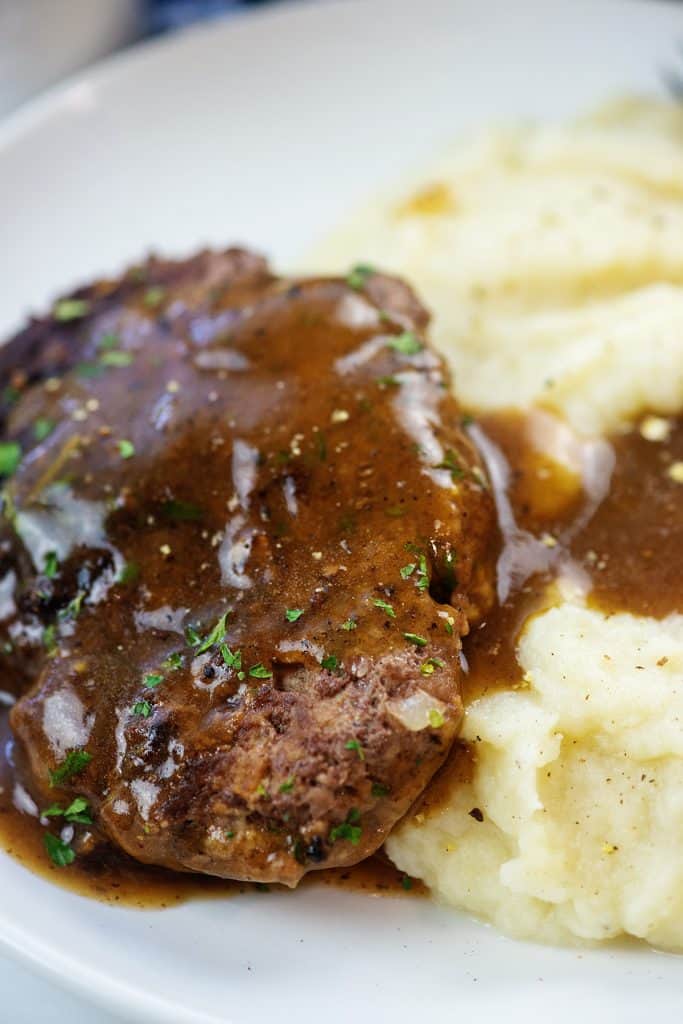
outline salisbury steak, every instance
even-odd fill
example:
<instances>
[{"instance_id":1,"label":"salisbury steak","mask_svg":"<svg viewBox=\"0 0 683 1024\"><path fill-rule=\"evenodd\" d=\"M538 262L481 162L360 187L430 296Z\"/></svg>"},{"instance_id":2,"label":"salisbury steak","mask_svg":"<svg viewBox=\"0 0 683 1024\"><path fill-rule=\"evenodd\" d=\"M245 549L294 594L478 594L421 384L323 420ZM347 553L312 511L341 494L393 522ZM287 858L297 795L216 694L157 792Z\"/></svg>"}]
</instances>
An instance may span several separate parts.
<instances>
[{"instance_id":1,"label":"salisbury steak","mask_svg":"<svg viewBox=\"0 0 683 1024\"><path fill-rule=\"evenodd\" d=\"M78 796L87 799L98 833L142 861L236 878L295 884L308 869L353 863L375 850L443 761L459 725L460 636L488 598L491 572L487 552L493 507L477 457L462 428L442 362L420 339L428 317L407 286L359 267L346 279L281 280L258 257L236 249L175 263L152 260L115 282L101 282L57 303L51 316L34 322L0 351L0 369L5 381L2 457L6 472L3 601L6 672L38 678L12 712L40 797L64 806Z\"/></svg>"}]
</instances>

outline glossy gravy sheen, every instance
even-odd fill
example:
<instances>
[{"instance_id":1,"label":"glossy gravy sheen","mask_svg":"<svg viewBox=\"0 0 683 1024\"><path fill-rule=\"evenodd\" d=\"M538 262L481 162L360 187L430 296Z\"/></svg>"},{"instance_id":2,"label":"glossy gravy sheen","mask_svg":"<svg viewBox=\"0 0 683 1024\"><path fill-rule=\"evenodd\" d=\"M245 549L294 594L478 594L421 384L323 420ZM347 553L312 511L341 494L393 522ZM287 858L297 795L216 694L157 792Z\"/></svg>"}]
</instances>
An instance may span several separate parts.
<instances>
[{"instance_id":1,"label":"glossy gravy sheen","mask_svg":"<svg viewBox=\"0 0 683 1024\"><path fill-rule=\"evenodd\" d=\"M552 434L553 424L516 414L481 417L475 428L485 440L489 470L506 469L505 485L497 497L504 541L509 557L498 564L511 583L486 620L465 639L464 650L468 665L464 686L466 702L493 688L518 686L522 681L516 654L518 634L527 617L552 602L547 586L560 576L588 589L588 602L602 609L661 617L683 610L680 587L683 558L683 495L676 465L683 462L683 418L668 419L666 436L657 441L647 440L638 426L615 437L597 455L606 476L600 501L587 494L580 468L572 472L538 441L544 432ZM146 867L118 852L99 849L96 856L80 858L66 870L54 867L45 856L42 826L28 812L31 796L23 789L21 765L12 764L13 751L5 709L0 710L0 841L6 850L31 869L87 896L149 908L167 906L192 896L214 896L268 888ZM405 878L380 854L352 869L312 872L302 884L340 886L378 894L404 895L425 893L423 885ZM422 797L427 811L443 800L455 778L467 778L473 769L473 753L462 743ZM515 521L511 533L509 512Z\"/></svg>"}]
</instances>

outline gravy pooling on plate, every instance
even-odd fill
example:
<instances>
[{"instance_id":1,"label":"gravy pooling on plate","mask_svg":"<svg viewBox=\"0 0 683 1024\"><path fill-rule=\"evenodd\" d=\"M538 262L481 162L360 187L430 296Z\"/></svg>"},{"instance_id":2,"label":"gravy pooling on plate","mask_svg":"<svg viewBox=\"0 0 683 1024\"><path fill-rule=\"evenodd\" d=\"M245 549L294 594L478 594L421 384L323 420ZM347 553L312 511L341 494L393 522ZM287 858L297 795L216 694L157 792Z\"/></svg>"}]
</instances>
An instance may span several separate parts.
<instances>
[{"instance_id":1,"label":"gravy pooling on plate","mask_svg":"<svg viewBox=\"0 0 683 1024\"><path fill-rule=\"evenodd\" d=\"M658 585L658 572L666 580L669 567L683 560L677 466L683 458L683 425L679 418L657 419L660 427L652 428L653 417L643 417L640 426L611 438L608 458L602 458L604 498L575 534L571 533L589 501L577 475L550 455L547 434L554 426L546 421L546 451L538 430L538 415L505 414L481 417L475 427L496 450L508 474L507 494L520 536L508 540L513 546L535 541L527 566L528 577L515 585L463 642L469 669L463 683L466 704L490 690L523 685L517 654L518 633L528 616L548 603L548 584L561 564L573 559L576 580L590 587L589 601L613 611L650 609L663 616L676 608L676 590ZM43 843L44 829L30 811L30 796L16 786L31 786L19 765L9 764L14 752L7 729L5 713L0 824L4 846L34 869L48 873L59 882L96 897L139 905L164 905L192 895L224 894L242 889L239 885L199 876L180 875L141 864L102 843L91 854L78 857L68 870L58 869L47 859ZM319 881L390 894L423 892L422 887L385 861L369 861L359 869L322 873ZM454 779L463 782L470 777L473 748L461 744L421 799L424 814L435 811L446 798ZM645 439L655 429L663 438L657 442ZM572 535L566 546L558 537ZM474 816L482 812L473 805Z\"/></svg>"}]
</instances>

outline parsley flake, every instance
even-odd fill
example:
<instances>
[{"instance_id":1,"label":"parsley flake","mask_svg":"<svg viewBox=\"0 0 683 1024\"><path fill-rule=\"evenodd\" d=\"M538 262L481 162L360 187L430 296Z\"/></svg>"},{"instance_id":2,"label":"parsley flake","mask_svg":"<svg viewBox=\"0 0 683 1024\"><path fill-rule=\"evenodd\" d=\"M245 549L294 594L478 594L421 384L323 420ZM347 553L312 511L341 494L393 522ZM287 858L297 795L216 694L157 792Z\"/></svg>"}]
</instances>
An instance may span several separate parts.
<instances>
[{"instance_id":1,"label":"parsley flake","mask_svg":"<svg viewBox=\"0 0 683 1024\"><path fill-rule=\"evenodd\" d=\"M416 567L416 563L409 563L401 568L400 571L401 578L405 580L409 578L414 571Z\"/></svg>"},{"instance_id":2,"label":"parsley flake","mask_svg":"<svg viewBox=\"0 0 683 1024\"><path fill-rule=\"evenodd\" d=\"M302 617L304 613L304 609L286 609L285 613L285 617L288 622L292 623L298 621L298 619Z\"/></svg>"},{"instance_id":3,"label":"parsley flake","mask_svg":"<svg viewBox=\"0 0 683 1024\"><path fill-rule=\"evenodd\" d=\"M66 867L73 863L75 859L75 854L71 846L65 843L59 838L46 831L44 838L44 844L51 861L58 867Z\"/></svg>"},{"instance_id":4,"label":"parsley flake","mask_svg":"<svg viewBox=\"0 0 683 1024\"><path fill-rule=\"evenodd\" d=\"M242 668L242 655L240 650L232 652L226 644L222 644L220 648L221 654L226 665L228 667L240 672Z\"/></svg>"},{"instance_id":5,"label":"parsley flake","mask_svg":"<svg viewBox=\"0 0 683 1024\"><path fill-rule=\"evenodd\" d=\"M418 647L422 647L426 646L428 642L426 638L425 638L420 635L408 632L404 632L403 636L407 641L413 644Z\"/></svg>"},{"instance_id":6,"label":"parsley flake","mask_svg":"<svg viewBox=\"0 0 683 1024\"><path fill-rule=\"evenodd\" d=\"M144 675L143 680L143 686L148 689L152 689L157 687L163 682L165 677L161 674L157 673L149 673Z\"/></svg>"},{"instance_id":7,"label":"parsley flake","mask_svg":"<svg viewBox=\"0 0 683 1024\"><path fill-rule=\"evenodd\" d=\"M139 717L148 718L152 713L152 706L148 701L144 700L135 703L132 708L132 714Z\"/></svg>"},{"instance_id":8,"label":"parsley flake","mask_svg":"<svg viewBox=\"0 0 683 1024\"><path fill-rule=\"evenodd\" d=\"M249 668L249 676L256 678L263 679L272 678L272 672L267 669L262 663L258 663Z\"/></svg>"},{"instance_id":9,"label":"parsley flake","mask_svg":"<svg viewBox=\"0 0 683 1024\"><path fill-rule=\"evenodd\" d=\"M394 609L392 605L380 599L376 599L372 602L374 606L384 611L388 617L392 618L396 618L396 614Z\"/></svg>"},{"instance_id":10,"label":"parsley flake","mask_svg":"<svg viewBox=\"0 0 683 1024\"><path fill-rule=\"evenodd\" d=\"M54 308L54 316L57 322L65 323L80 319L86 316L90 311L90 303L84 299L73 299L63 299L57 302Z\"/></svg>"},{"instance_id":11,"label":"parsley flake","mask_svg":"<svg viewBox=\"0 0 683 1024\"><path fill-rule=\"evenodd\" d=\"M395 338L391 339L388 343L388 347L401 354L406 355L415 355L423 350L423 345L412 331L406 331Z\"/></svg>"},{"instance_id":12,"label":"parsley flake","mask_svg":"<svg viewBox=\"0 0 683 1024\"><path fill-rule=\"evenodd\" d=\"M426 676L433 674L435 668L443 668L445 663L441 660L433 657L425 660L420 667L420 673Z\"/></svg>"},{"instance_id":13,"label":"parsley flake","mask_svg":"<svg viewBox=\"0 0 683 1024\"><path fill-rule=\"evenodd\" d=\"M433 728L439 728L444 725L445 719L441 711L435 708L429 709L428 715L429 725Z\"/></svg>"},{"instance_id":14,"label":"parsley flake","mask_svg":"<svg viewBox=\"0 0 683 1024\"><path fill-rule=\"evenodd\" d=\"M226 622L231 610L227 610L220 618L206 637L202 639L196 631L192 627L188 627L187 633L189 642L191 646L196 647L196 656L205 652L215 645L220 643L224 640L226 631Z\"/></svg>"},{"instance_id":15,"label":"parsley flake","mask_svg":"<svg viewBox=\"0 0 683 1024\"><path fill-rule=\"evenodd\" d=\"M45 576L51 579L57 575L59 568L57 554L53 549L45 554L43 573Z\"/></svg>"},{"instance_id":16,"label":"parsley flake","mask_svg":"<svg viewBox=\"0 0 683 1024\"><path fill-rule=\"evenodd\" d=\"M342 622L341 629L348 631L352 631L356 629L358 625L356 620L352 618L348 618L343 624Z\"/></svg>"},{"instance_id":17,"label":"parsley flake","mask_svg":"<svg viewBox=\"0 0 683 1024\"><path fill-rule=\"evenodd\" d=\"M140 568L138 564L134 562L130 562L125 564L121 570L118 577L117 582L121 584L127 584L135 582L138 578L140 574Z\"/></svg>"},{"instance_id":18,"label":"parsley flake","mask_svg":"<svg viewBox=\"0 0 683 1024\"><path fill-rule=\"evenodd\" d=\"M131 365L133 361L133 356L130 352L114 349L102 353L100 360L101 365L108 367L113 367L122 368Z\"/></svg>"},{"instance_id":19,"label":"parsley flake","mask_svg":"<svg viewBox=\"0 0 683 1024\"><path fill-rule=\"evenodd\" d=\"M358 845L362 834L362 828L356 824L360 819L360 811L356 808L351 808L348 813L345 821L341 824L332 828L329 835L329 840L333 843L340 839L349 841L353 845Z\"/></svg>"},{"instance_id":20,"label":"parsley flake","mask_svg":"<svg viewBox=\"0 0 683 1024\"><path fill-rule=\"evenodd\" d=\"M401 879L401 886L404 891L410 891L413 886L413 879L406 875L403 875Z\"/></svg>"},{"instance_id":21,"label":"parsley flake","mask_svg":"<svg viewBox=\"0 0 683 1024\"><path fill-rule=\"evenodd\" d=\"M89 825L93 823L92 817L88 802L86 798L80 796L75 798L69 806L64 810L64 817L67 822L75 824L84 824Z\"/></svg>"},{"instance_id":22,"label":"parsley flake","mask_svg":"<svg viewBox=\"0 0 683 1024\"><path fill-rule=\"evenodd\" d=\"M57 786L82 772L92 760L92 755L81 749L76 749L69 752L63 762L55 770L49 770L49 782L51 787Z\"/></svg>"},{"instance_id":23,"label":"parsley flake","mask_svg":"<svg viewBox=\"0 0 683 1024\"><path fill-rule=\"evenodd\" d=\"M339 661L336 655L331 654L323 657L321 661L321 667L329 671L334 672L339 671Z\"/></svg>"},{"instance_id":24,"label":"parsley flake","mask_svg":"<svg viewBox=\"0 0 683 1024\"><path fill-rule=\"evenodd\" d=\"M179 669L183 664L183 656L178 652L172 652L162 663L162 668L173 671Z\"/></svg>"},{"instance_id":25,"label":"parsley flake","mask_svg":"<svg viewBox=\"0 0 683 1024\"><path fill-rule=\"evenodd\" d=\"M0 444L0 476L11 476L17 468L21 460L22 452L20 445L16 442L4 442Z\"/></svg>"},{"instance_id":26,"label":"parsley flake","mask_svg":"<svg viewBox=\"0 0 683 1024\"><path fill-rule=\"evenodd\" d=\"M353 750L357 753L359 761L365 761L365 755L361 744L357 739L353 739L345 742L345 749L349 750Z\"/></svg>"},{"instance_id":27,"label":"parsley flake","mask_svg":"<svg viewBox=\"0 0 683 1024\"><path fill-rule=\"evenodd\" d=\"M371 795L376 798L381 798L387 795L390 791L389 787L379 783L373 781L371 789Z\"/></svg>"},{"instance_id":28,"label":"parsley flake","mask_svg":"<svg viewBox=\"0 0 683 1024\"><path fill-rule=\"evenodd\" d=\"M465 475L457 456L453 450L448 448L442 461L432 468L448 470L454 482Z\"/></svg>"},{"instance_id":29,"label":"parsley flake","mask_svg":"<svg viewBox=\"0 0 683 1024\"><path fill-rule=\"evenodd\" d=\"M367 264L357 264L352 269L346 278L346 282L349 287L355 290L361 290L365 285L369 277L373 276L375 272L373 267Z\"/></svg>"},{"instance_id":30,"label":"parsley flake","mask_svg":"<svg viewBox=\"0 0 683 1024\"><path fill-rule=\"evenodd\" d=\"M53 430L56 424L52 419L41 417L35 420L33 427L33 432L35 440L39 443L46 439Z\"/></svg>"},{"instance_id":31,"label":"parsley flake","mask_svg":"<svg viewBox=\"0 0 683 1024\"><path fill-rule=\"evenodd\" d=\"M151 286L146 291L143 298L144 305L150 309L156 309L163 301L166 294L166 289L161 286Z\"/></svg>"},{"instance_id":32,"label":"parsley flake","mask_svg":"<svg viewBox=\"0 0 683 1024\"><path fill-rule=\"evenodd\" d=\"M286 781L280 785L279 790L280 793L284 793L291 792L295 784L295 780L293 776L291 776L286 779Z\"/></svg>"},{"instance_id":33,"label":"parsley flake","mask_svg":"<svg viewBox=\"0 0 683 1024\"><path fill-rule=\"evenodd\" d=\"M122 459L129 459L135 455L135 445L129 440L123 439L118 442L118 447L119 453Z\"/></svg>"},{"instance_id":34,"label":"parsley flake","mask_svg":"<svg viewBox=\"0 0 683 1024\"><path fill-rule=\"evenodd\" d=\"M56 650L57 644L57 630L55 624L51 624L44 628L42 635L42 643L48 654L52 654Z\"/></svg>"}]
</instances>

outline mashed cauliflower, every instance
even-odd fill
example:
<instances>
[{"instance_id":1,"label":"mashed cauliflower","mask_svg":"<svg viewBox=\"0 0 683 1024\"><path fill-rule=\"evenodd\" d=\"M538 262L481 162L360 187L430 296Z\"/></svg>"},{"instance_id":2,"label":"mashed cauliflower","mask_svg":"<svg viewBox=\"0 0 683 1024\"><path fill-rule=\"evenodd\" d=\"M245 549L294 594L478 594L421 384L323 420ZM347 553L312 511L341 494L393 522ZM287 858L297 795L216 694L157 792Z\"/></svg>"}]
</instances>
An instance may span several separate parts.
<instances>
[{"instance_id":1,"label":"mashed cauliflower","mask_svg":"<svg viewBox=\"0 0 683 1024\"><path fill-rule=\"evenodd\" d=\"M363 211L315 253L321 270L365 260L410 279L434 314L433 338L454 366L456 391L464 405L481 410L541 407L565 419L576 434L595 438L619 429L649 410L670 415L683 412L683 110L663 105L628 102L566 127L493 131L428 166L412 183ZM476 753L472 781L455 783L436 809L408 817L390 838L386 849L401 870L425 880L437 898L491 921L510 934L549 941L599 941L626 933L667 948L683 949L683 613L657 620L624 613L605 615L566 592L524 625L518 651L520 687L488 693L468 705L463 734Z\"/></svg>"}]
</instances>

